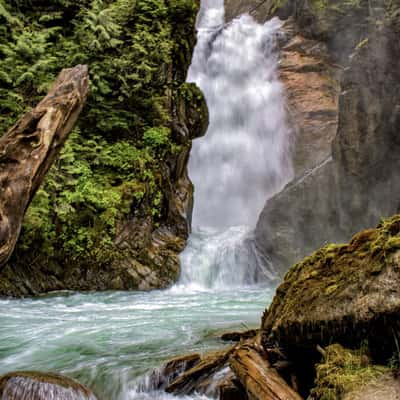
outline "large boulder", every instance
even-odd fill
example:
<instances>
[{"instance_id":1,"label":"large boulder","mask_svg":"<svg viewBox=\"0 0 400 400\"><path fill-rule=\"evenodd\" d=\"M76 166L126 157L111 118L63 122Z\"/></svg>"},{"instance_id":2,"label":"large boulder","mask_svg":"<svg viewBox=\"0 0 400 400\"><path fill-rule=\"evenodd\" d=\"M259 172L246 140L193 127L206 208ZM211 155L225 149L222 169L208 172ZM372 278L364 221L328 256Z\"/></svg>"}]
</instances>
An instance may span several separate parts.
<instances>
[{"instance_id":1,"label":"large boulder","mask_svg":"<svg viewBox=\"0 0 400 400\"><path fill-rule=\"evenodd\" d=\"M36 372L14 372L0 377L0 400L98 400L92 391L79 383L69 378L57 374Z\"/></svg>"},{"instance_id":2,"label":"large boulder","mask_svg":"<svg viewBox=\"0 0 400 400\"><path fill-rule=\"evenodd\" d=\"M315 349L317 345L324 346L334 342L350 347L359 347L362 341L367 341L373 356L376 360L386 361L396 349L400 324L400 214L383 222L375 229L365 230L354 236L350 243L343 245L327 245L293 267L287 274L282 285L277 290L276 295L263 323L265 341L275 341L295 357L302 350Z\"/></svg>"}]
</instances>

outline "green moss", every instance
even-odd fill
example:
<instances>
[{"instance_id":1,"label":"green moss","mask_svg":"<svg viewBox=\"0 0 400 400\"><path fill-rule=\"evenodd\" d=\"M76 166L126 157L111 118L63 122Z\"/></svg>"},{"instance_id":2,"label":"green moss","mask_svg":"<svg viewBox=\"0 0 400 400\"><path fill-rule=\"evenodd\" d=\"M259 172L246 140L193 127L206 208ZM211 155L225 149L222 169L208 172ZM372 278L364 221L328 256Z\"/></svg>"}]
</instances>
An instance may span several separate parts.
<instances>
[{"instance_id":1,"label":"green moss","mask_svg":"<svg viewBox=\"0 0 400 400\"><path fill-rule=\"evenodd\" d=\"M388 307L388 313L396 309L391 303L377 300L374 288L381 283L383 293L393 292L385 279L380 280L381 274L389 274L393 266L395 254L400 249L400 214L383 221L377 228L363 231L354 236L348 244L342 245L330 244L317 251L290 269L286 275L283 283L278 289L263 328L276 340L286 342L297 341L300 336L303 342L316 340L320 343L329 344L334 334L344 342L352 342L352 346L360 340L369 337L367 331L355 328L358 324L365 327L375 316L368 307Z\"/></svg>"},{"instance_id":2,"label":"green moss","mask_svg":"<svg viewBox=\"0 0 400 400\"><path fill-rule=\"evenodd\" d=\"M391 237L386 241L385 246L385 250L388 251L395 251L400 249L400 236L393 236L395 237Z\"/></svg>"},{"instance_id":3,"label":"green moss","mask_svg":"<svg viewBox=\"0 0 400 400\"><path fill-rule=\"evenodd\" d=\"M370 383L385 373L391 370L387 367L376 365L371 365L368 360L368 356L364 349L354 351L348 350L337 344L333 344L325 349L326 353L325 360L316 366L317 375L315 388L311 392L312 398L316 400L335 400L342 399L344 395L356 389L357 390Z\"/></svg>"}]
</instances>

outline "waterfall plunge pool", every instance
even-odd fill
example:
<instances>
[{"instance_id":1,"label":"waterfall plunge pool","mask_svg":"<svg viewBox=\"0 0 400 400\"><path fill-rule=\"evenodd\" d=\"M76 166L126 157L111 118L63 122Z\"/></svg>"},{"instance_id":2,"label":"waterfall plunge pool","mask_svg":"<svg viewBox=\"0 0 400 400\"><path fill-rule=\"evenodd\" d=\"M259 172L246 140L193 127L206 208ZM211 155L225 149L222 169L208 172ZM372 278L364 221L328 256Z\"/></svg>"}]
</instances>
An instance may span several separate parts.
<instances>
[{"instance_id":1,"label":"waterfall plunge pool","mask_svg":"<svg viewBox=\"0 0 400 400\"><path fill-rule=\"evenodd\" d=\"M194 142L190 165L190 175L196 187L193 225L199 226L182 256L182 278L180 283L168 290L151 292L59 293L35 299L0 300L0 375L14 370L36 370L56 372L72 377L91 388L104 400L167 399L173 396L146 391L146 373L176 355L219 348L222 344L217 338L218 332L259 326L262 313L272 300L273 288L258 286L260 266L267 281L272 281L273 272L253 249L249 235L266 200L283 187L291 179L290 131L287 127L283 91L277 72L278 55L274 45L281 23L275 19L261 25L246 14L224 27L224 0L203 0L198 22L198 41L187 81L196 82L204 92L210 112L210 127L206 136ZM223 230L218 232L204 230L205 225Z\"/></svg>"},{"instance_id":2,"label":"waterfall plunge pool","mask_svg":"<svg viewBox=\"0 0 400 400\"><path fill-rule=\"evenodd\" d=\"M119 400L167 398L168 394L140 392L140 383L147 372L160 366L165 360L184 353L209 350L223 346L216 336L222 331L259 326L262 313L271 300L272 293L270 289L254 287L226 290L196 290L182 286L175 286L168 290L148 292L113 292L81 294L77 293L57 293L36 299L0 300L1 315L0 320L0 375L14 370L36 370L58 372L78 380L95 391L101 400Z\"/></svg>"}]
</instances>

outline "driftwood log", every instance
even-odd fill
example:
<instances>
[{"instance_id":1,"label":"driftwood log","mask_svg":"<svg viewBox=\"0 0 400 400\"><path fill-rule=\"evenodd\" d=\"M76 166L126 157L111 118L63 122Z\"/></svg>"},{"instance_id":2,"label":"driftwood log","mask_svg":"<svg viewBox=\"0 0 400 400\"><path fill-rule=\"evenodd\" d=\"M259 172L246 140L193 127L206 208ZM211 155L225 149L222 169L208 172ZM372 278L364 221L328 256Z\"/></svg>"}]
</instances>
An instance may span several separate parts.
<instances>
[{"instance_id":1,"label":"driftwood log","mask_svg":"<svg viewBox=\"0 0 400 400\"><path fill-rule=\"evenodd\" d=\"M72 129L86 101L89 83L87 66L79 65L74 68L63 70L58 77L47 95L33 110L25 114L5 135L0 138L0 269L9 259L15 247L18 238L25 213L32 199Z\"/></svg>"},{"instance_id":2,"label":"driftwood log","mask_svg":"<svg viewBox=\"0 0 400 400\"><path fill-rule=\"evenodd\" d=\"M266 357L262 357L262 349L257 348L257 343L251 343L240 345L230 357L229 365L242 385L246 390L249 400L302 400L301 396L292 389L278 373L276 369L271 366Z\"/></svg>"},{"instance_id":3,"label":"driftwood log","mask_svg":"<svg viewBox=\"0 0 400 400\"><path fill-rule=\"evenodd\" d=\"M231 347L225 350L207 353L191 368L186 370L181 374L166 387L165 391L169 393L173 393L176 395L184 395L191 394L196 391L199 392L205 392L207 388L207 384L211 383L213 374L217 371L220 371L227 363L230 355L235 347Z\"/></svg>"}]
</instances>

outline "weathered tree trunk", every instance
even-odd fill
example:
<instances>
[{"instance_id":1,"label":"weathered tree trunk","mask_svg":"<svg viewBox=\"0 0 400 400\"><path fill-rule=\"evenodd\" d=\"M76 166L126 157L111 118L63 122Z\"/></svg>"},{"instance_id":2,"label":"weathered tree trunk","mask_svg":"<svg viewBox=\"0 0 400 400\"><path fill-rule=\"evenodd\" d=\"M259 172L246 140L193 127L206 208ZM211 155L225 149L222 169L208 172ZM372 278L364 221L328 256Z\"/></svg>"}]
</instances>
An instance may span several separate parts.
<instances>
[{"instance_id":1,"label":"weathered tree trunk","mask_svg":"<svg viewBox=\"0 0 400 400\"><path fill-rule=\"evenodd\" d=\"M245 344L237 348L230 358L230 367L246 390L249 400L301 400L301 396L293 390L277 372L252 344Z\"/></svg>"},{"instance_id":2,"label":"weathered tree trunk","mask_svg":"<svg viewBox=\"0 0 400 400\"><path fill-rule=\"evenodd\" d=\"M169 393L173 393L176 395L190 394L196 391L199 391L200 386L205 382L206 382L204 386L207 387L207 381L217 370L221 370L227 362L231 353L234 349L234 347L229 348L221 351L206 353L199 362L195 364L192 368L185 371L166 387L165 391Z\"/></svg>"},{"instance_id":3,"label":"weathered tree trunk","mask_svg":"<svg viewBox=\"0 0 400 400\"><path fill-rule=\"evenodd\" d=\"M64 69L59 75L48 94L34 109L23 116L0 140L0 269L9 259L13 251L18 238L25 213L29 204L72 129L86 101L88 90L88 67L80 65L70 69Z\"/></svg>"}]
</instances>

